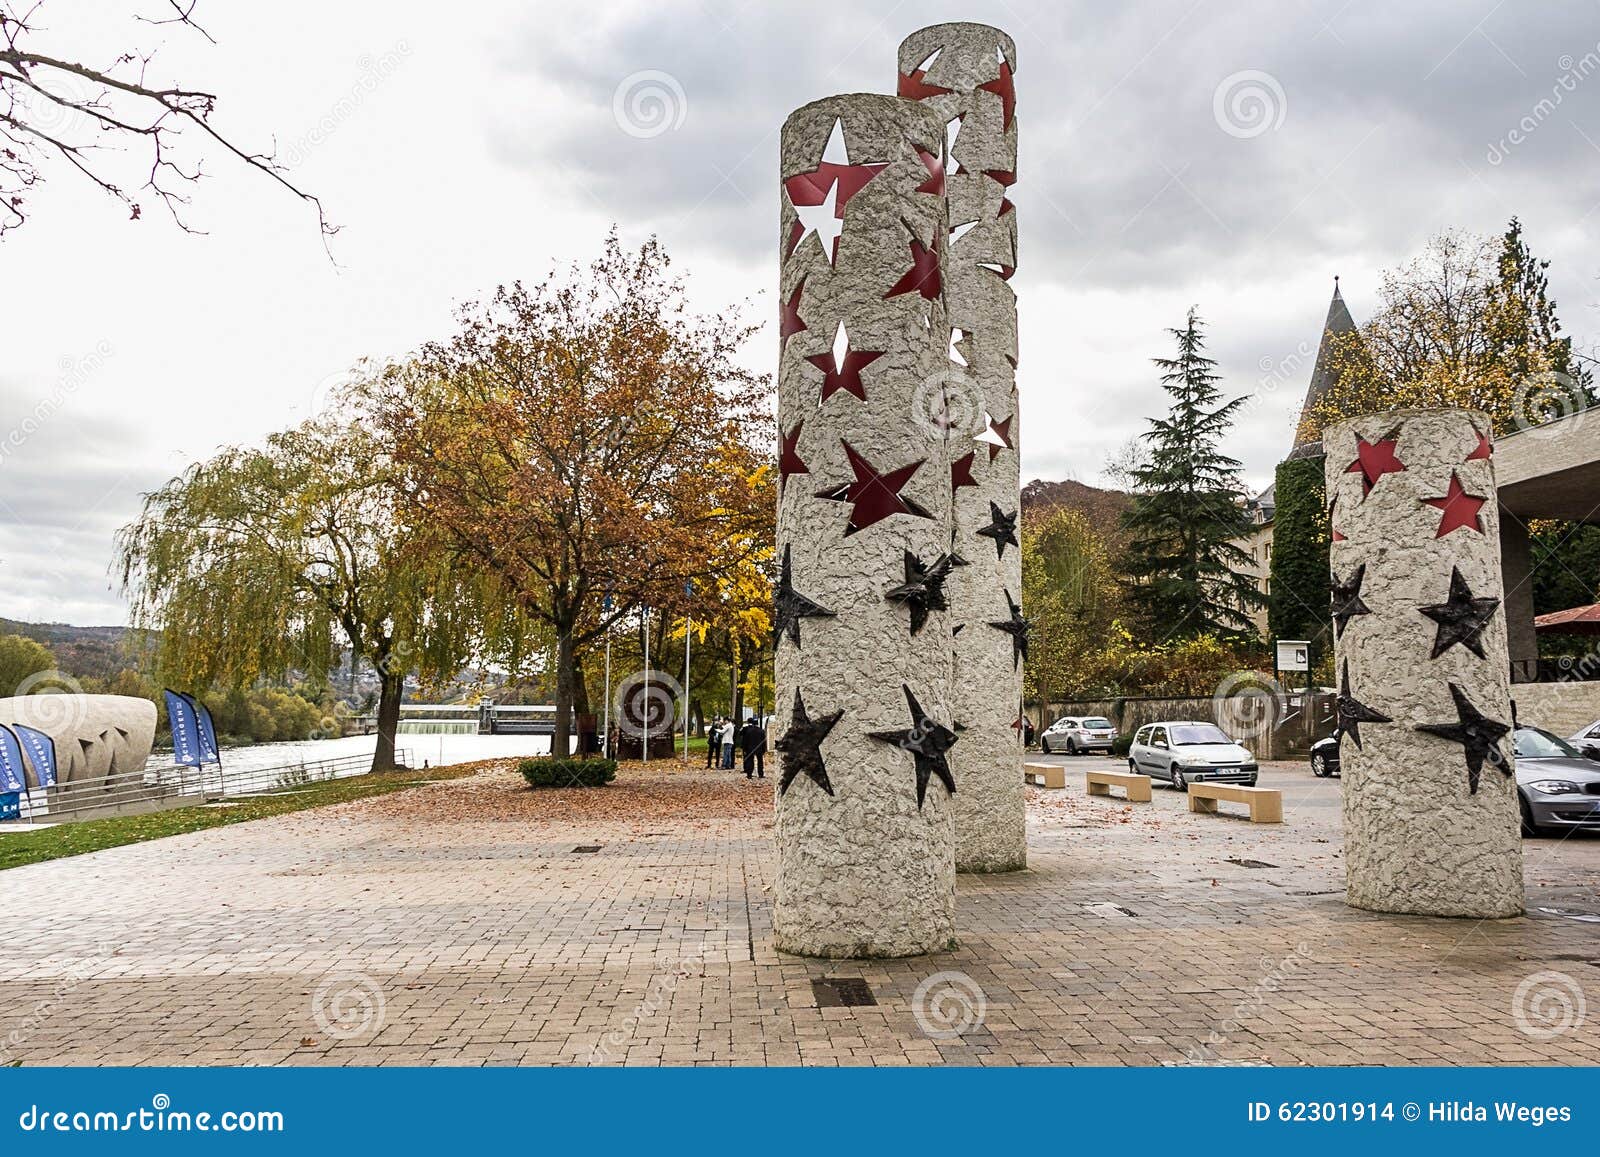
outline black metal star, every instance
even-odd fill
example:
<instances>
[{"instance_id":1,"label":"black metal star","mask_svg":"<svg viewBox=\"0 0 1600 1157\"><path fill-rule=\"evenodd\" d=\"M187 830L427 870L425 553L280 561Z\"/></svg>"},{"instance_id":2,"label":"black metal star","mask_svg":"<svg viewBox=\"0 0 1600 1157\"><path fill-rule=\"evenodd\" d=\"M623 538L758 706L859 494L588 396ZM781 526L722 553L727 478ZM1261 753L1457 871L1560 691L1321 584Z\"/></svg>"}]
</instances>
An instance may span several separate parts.
<instances>
[{"instance_id":1,"label":"black metal star","mask_svg":"<svg viewBox=\"0 0 1600 1157\"><path fill-rule=\"evenodd\" d=\"M955 554L942 554L929 567L924 567L914 553L908 550L904 554L904 582L886 592L885 599L905 603L910 609L910 631L913 636L921 630L932 611L948 609L942 586L954 567L966 563Z\"/></svg>"},{"instance_id":2,"label":"black metal star","mask_svg":"<svg viewBox=\"0 0 1600 1157\"><path fill-rule=\"evenodd\" d=\"M1335 626L1336 638L1340 638L1351 617L1373 613L1363 600L1360 592L1364 577L1365 563L1357 566L1348 582L1342 582L1336 572L1332 574L1331 591L1332 616Z\"/></svg>"},{"instance_id":3,"label":"black metal star","mask_svg":"<svg viewBox=\"0 0 1600 1157\"><path fill-rule=\"evenodd\" d=\"M1010 614L1009 620L988 622L991 627L1011 635L1014 649L1014 669L1027 657L1028 639L1030 624L1021 614L1021 607L1004 591Z\"/></svg>"},{"instance_id":4,"label":"black metal star","mask_svg":"<svg viewBox=\"0 0 1600 1157\"><path fill-rule=\"evenodd\" d=\"M1340 689L1337 699L1337 725L1340 732L1350 737L1359 751L1363 748L1358 726L1362 723L1393 723L1392 718L1382 714L1360 702L1351 694L1348 667L1348 660L1342 666Z\"/></svg>"},{"instance_id":5,"label":"black metal star","mask_svg":"<svg viewBox=\"0 0 1600 1157\"><path fill-rule=\"evenodd\" d=\"M1470 793L1475 794L1478 789L1483 765L1486 760L1508 777L1513 774L1512 765L1500 748L1500 742L1511 730L1510 726L1482 714L1470 701L1460 686L1452 681L1449 686L1458 716L1457 723L1418 724L1415 729L1461 744L1464 750Z\"/></svg>"},{"instance_id":6,"label":"black metal star","mask_svg":"<svg viewBox=\"0 0 1600 1157\"><path fill-rule=\"evenodd\" d=\"M1439 624L1430 658L1436 658L1459 642L1481 659L1486 657L1480 636L1500 605L1500 600L1493 598L1475 598L1458 568L1453 567L1447 602L1419 607L1420 612Z\"/></svg>"},{"instance_id":7,"label":"black metal star","mask_svg":"<svg viewBox=\"0 0 1600 1157\"><path fill-rule=\"evenodd\" d=\"M914 755L918 807L922 807L930 777L937 775L950 794L954 794L956 790L946 753L958 740L957 732L938 723L925 713L908 686L902 685L910 710L913 725L906 729L869 733L871 738L893 744Z\"/></svg>"},{"instance_id":8,"label":"black metal star","mask_svg":"<svg viewBox=\"0 0 1600 1157\"><path fill-rule=\"evenodd\" d=\"M1018 512L1013 512L1008 515L1003 512L998 504L990 501L991 523L976 531L977 535L994 539L997 549L997 557L1003 558L1005 544L1020 546L1016 535Z\"/></svg>"},{"instance_id":9,"label":"black metal star","mask_svg":"<svg viewBox=\"0 0 1600 1157\"><path fill-rule=\"evenodd\" d=\"M844 714L843 708L819 719L812 720L807 713L800 690L797 687L789 730L773 745L783 754L779 794L785 794L793 780L802 772L830 796L834 794L819 746Z\"/></svg>"},{"instance_id":10,"label":"black metal star","mask_svg":"<svg viewBox=\"0 0 1600 1157\"><path fill-rule=\"evenodd\" d=\"M780 582L774 594L773 637L774 648L785 633L796 646L800 646L800 619L807 617L833 617L834 613L824 608L809 598L796 591L792 585L791 544L786 544L781 569Z\"/></svg>"}]
</instances>

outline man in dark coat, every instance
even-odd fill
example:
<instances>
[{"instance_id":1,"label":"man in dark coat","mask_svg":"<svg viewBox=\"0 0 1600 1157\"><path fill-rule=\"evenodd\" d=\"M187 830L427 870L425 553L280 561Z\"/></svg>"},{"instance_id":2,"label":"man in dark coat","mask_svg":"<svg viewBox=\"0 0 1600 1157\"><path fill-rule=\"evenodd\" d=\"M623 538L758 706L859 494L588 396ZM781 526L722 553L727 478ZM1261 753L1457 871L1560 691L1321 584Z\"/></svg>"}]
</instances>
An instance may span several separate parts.
<instances>
[{"instance_id":1,"label":"man in dark coat","mask_svg":"<svg viewBox=\"0 0 1600 1157\"><path fill-rule=\"evenodd\" d=\"M751 717L739 731L739 742L743 754L745 778L764 777L764 756L767 746L767 733L755 717Z\"/></svg>"}]
</instances>

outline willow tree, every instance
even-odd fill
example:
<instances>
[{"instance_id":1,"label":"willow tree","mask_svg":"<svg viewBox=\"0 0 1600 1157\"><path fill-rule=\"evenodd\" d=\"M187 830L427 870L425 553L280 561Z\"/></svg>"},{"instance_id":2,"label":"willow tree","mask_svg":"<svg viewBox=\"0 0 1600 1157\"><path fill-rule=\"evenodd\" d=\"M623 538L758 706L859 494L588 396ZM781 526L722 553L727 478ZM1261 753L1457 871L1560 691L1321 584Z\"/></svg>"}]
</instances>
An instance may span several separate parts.
<instances>
[{"instance_id":1,"label":"willow tree","mask_svg":"<svg viewBox=\"0 0 1600 1157\"><path fill-rule=\"evenodd\" d=\"M119 533L119 572L133 608L135 626L159 630L158 672L178 684L242 686L295 673L322 680L337 663L341 644L374 668L380 680L375 771L395 767L395 736L406 674L414 667L436 674L457 670L477 622L470 590L426 549L396 507L392 464L377 439L361 425L323 418L271 436L262 448L230 448L196 465L145 498L140 518Z\"/></svg>"},{"instance_id":2,"label":"willow tree","mask_svg":"<svg viewBox=\"0 0 1600 1157\"><path fill-rule=\"evenodd\" d=\"M1097 650L1105 643L1123 605L1112 556L1103 528L1079 510L1057 505L1025 520L1021 541L1023 596L1032 630L1029 654L1023 665L1026 698L1047 704L1090 689L1090 673Z\"/></svg>"},{"instance_id":3,"label":"willow tree","mask_svg":"<svg viewBox=\"0 0 1600 1157\"><path fill-rule=\"evenodd\" d=\"M772 426L767 382L738 364L738 350L753 331L731 311L703 316L690 310L683 281L668 276L668 257L655 240L626 253L613 233L592 265L553 274L539 285L502 287L486 306L463 309L460 331L450 342L431 344L374 383L381 426L392 442L411 518L466 570L483 575L501 597L555 636L556 708L554 751L566 750L580 659L612 626L642 608L671 608L689 588L712 584L770 545Z\"/></svg>"}]
</instances>

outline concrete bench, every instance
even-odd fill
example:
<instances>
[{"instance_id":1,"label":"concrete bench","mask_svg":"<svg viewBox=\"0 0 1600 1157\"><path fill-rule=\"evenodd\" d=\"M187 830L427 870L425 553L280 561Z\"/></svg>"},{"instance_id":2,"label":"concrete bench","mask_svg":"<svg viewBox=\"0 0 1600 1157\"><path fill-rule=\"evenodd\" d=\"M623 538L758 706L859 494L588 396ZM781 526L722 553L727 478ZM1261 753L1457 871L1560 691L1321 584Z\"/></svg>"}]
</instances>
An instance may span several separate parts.
<instances>
[{"instance_id":1,"label":"concrete bench","mask_svg":"<svg viewBox=\"0 0 1600 1157\"><path fill-rule=\"evenodd\" d=\"M1024 763L1024 781L1046 788L1065 789L1065 769L1062 765L1050 763Z\"/></svg>"},{"instance_id":2,"label":"concrete bench","mask_svg":"<svg viewBox=\"0 0 1600 1157\"><path fill-rule=\"evenodd\" d=\"M1110 790L1113 786L1125 788L1128 802L1151 802L1151 777L1135 773L1105 770L1091 770L1086 773L1086 783L1087 795L1110 797Z\"/></svg>"},{"instance_id":3,"label":"concrete bench","mask_svg":"<svg viewBox=\"0 0 1600 1157\"><path fill-rule=\"evenodd\" d=\"M1249 820L1254 823L1283 823L1282 792L1277 789L1211 782L1207 783L1190 783L1188 791L1189 809L1191 813L1216 814L1218 800L1245 804L1249 808Z\"/></svg>"}]
</instances>

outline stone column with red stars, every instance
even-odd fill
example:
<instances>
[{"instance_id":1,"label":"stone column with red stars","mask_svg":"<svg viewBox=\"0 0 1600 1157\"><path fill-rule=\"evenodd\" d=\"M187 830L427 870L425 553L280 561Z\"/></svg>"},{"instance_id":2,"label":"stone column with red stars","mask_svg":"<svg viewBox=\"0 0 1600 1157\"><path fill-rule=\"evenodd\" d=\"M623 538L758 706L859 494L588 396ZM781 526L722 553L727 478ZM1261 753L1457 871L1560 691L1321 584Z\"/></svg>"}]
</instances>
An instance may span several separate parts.
<instances>
[{"instance_id":1,"label":"stone column with red stars","mask_svg":"<svg viewBox=\"0 0 1600 1157\"><path fill-rule=\"evenodd\" d=\"M946 192L950 231L946 264L946 302L951 330L945 373L918 396L918 415L942 427L950 444L953 521L952 551L968 565L956 567L947 583L955 667L951 703L963 740L950 757L961 789L956 798L957 868L969 872L1018 871L1026 866L1025 807L1021 768L1021 689L1028 630L1021 612L1020 492L1016 298L1009 281L1017 262L1017 216L1007 194L1017 175L1017 127L1013 78L1017 56L1012 39L998 29L968 22L921 28L900 45L898 92L934 111L945 130L947 150Z\"/></svg>"},{"instance_id":2,"label":"stone column with red stars","mask_svg":"<svg viewBox=\"0 0 1600 1157\"><path fill-rule=\"evenodd\" d=\"M949 466L943 435L911 416L918 385L940 372L948 348L941 265L947 226L943 188L943 125L932 111L888 95L848 95L816 101L790 114L781 138L778 586L774 598L777 736L775 942L781 951L824 957L893 957L945 950L955 943L952 796L961 789L948 755L958 741L949 705L951 660L944 588L951 572Z\"/></svg>"},{"instance_id":3,"label":"stone column with red stars","mask_svg":"<svg viewBox=\"0 0 1600 1157\"><path fill-rule=\"evenodd\" d=\"M1480 412L1459 410L1413 410L1368 415L1337 424L1323 434L1333 531L1330 553L1348 905L1383 912L1483 918L1519 916L1524 900L1518 796L1513 771L1509 672L1490 421Z\"/></svg>"}]
</instances>

